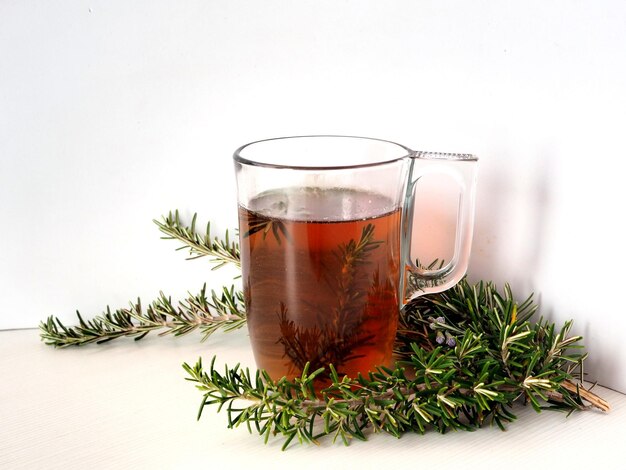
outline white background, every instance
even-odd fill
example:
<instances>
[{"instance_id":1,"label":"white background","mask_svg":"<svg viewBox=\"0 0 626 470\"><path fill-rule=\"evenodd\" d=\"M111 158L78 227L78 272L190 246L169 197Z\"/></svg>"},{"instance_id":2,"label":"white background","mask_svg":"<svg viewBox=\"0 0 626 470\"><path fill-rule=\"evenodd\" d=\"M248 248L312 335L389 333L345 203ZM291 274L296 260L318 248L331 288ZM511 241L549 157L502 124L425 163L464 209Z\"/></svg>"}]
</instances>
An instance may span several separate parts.
<instances>
[{"instance_id":1,"label":"white background","mask_svg":"<svg viewBox=\"0 0 626 470\"><path fill-rule=\"evenodd\" d=\"M236 226L236 206L231 154L236 147L251 140L282 135L325 133L362 135L390 139L417 149L476 153L481 159L476 231L470 277L511 283L519 298L535 291L544 315L556 322L575 319L575 332L583 335L590 354L587 370L591 379L626 392L623 285L625 229L621 221L626 194L623 169L626 117L626 3L619 1L266 1L3 1L0 11L0 328L33 327L50 314L72 323L75 308L88 317L141 295L145 303L163 290L175 297L198 290L204 281L216 288L233 273L211 273L205 261L186 262L174 242L161 241L152 220L177 207L187 216L199 211L201 223L211 219L216 233Z\"/></svg>"}]
</instances>

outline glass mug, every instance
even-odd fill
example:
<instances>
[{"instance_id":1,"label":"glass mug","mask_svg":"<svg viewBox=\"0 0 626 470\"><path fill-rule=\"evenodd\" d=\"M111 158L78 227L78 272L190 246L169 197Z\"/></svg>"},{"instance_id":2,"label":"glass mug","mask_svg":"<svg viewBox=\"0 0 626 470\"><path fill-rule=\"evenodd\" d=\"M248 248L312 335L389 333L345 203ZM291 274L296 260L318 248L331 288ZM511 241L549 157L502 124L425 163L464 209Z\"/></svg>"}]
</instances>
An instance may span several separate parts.
<instances>
[{"instance_id":1,"label":"glass mug","mask_svg":"<svg viewBox=\"0 0 626 470\"><path fill-rule=\"evenodd\" d=\"M234 154L239 210L239 229L244 297L250 338L257 366L267 371L273 380L298 377L308 362L310 372L332 364L340 375L354 377L375 370L377 366L390 366L400 309L410 300L420 295L442 291L456 284L466 273L472 238L477 158L471 155L418 152L396 143L372 138L337 136L302 136L262 140L242 146ZM410 253L416 182L432 173L442 173L452 178L459 188L459 203L453 256L446 264L433 269L418 265L410 259Z\"/></svg>"}]
</instances>

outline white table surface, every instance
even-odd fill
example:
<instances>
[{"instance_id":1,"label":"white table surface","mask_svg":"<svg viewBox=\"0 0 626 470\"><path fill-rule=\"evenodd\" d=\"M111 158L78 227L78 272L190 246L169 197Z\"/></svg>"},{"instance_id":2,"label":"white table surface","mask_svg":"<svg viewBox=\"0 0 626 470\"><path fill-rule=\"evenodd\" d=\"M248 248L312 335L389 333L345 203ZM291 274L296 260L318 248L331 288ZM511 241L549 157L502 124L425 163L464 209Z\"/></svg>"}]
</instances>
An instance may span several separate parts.
<instances>
[{"instance_id":1,"label":"white table surface","mask_svg":"<svg viewBox=\"0 0 626 470\"><path fill-rule=\"evenodd\" d=\"M200 355L207 365L215 353L219 363L254 365L245 329L232 333L218 333L202 344L198 333L179 338L149 336L138 342L123 338L104 345L62 349L55 349L40 342L38 330L0 331L0 469L190 468L397 468L550 468L585 468L589 465L605 468L626 468L626 396L598 386L593 390L611 403L612 410L608 413L589 411L567 415L556 412L535 413L530 406L516 408L518 420L510 424L506 433L492 426L473 432L429 433L423 436L408 434L399 439L384 434L371 434L367 443L355 441L348 447L325 440L320 446L295 444L282 453L280 438L264 444L259 436L249 434L245 427L232 430L227 428L226 415L208 406L200 421L195 421L201 395L190 382L184 380L183 362L194 363Z\"/></svg>"}]
</instances>

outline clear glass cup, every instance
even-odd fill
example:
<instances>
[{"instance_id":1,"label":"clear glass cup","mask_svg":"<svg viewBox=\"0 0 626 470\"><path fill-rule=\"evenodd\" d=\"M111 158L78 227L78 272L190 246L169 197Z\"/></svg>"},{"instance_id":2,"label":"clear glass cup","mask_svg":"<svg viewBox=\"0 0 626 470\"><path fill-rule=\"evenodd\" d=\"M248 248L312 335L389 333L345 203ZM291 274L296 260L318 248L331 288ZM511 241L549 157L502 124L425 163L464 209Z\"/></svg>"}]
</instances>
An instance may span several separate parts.
<instances>
[{"instance_id":1,"label":"clear glass cup","mask_svg":"<svg viewBox=\"0 0 626 470\"><path fill-rule=\"evenodd\" d=\"M308 362L310 371L333 364L338 373L353 377L392 363L392 353L400 309L410 300L420 295L443 291L458 282L466 273L472 240L477 158L471 155L420 152L390 141L359 137L333 136L302 136L263 140L245 145L236 150L234 159L238 191L239 225L243 285L249 332L257 366L266 370L273 379L297 377ZM459 202L453 255L450 260L434 269L418 265L410 256L412 226L417 180L442 173L451 178L458 189Z\"/></svg>"}]
</instances>

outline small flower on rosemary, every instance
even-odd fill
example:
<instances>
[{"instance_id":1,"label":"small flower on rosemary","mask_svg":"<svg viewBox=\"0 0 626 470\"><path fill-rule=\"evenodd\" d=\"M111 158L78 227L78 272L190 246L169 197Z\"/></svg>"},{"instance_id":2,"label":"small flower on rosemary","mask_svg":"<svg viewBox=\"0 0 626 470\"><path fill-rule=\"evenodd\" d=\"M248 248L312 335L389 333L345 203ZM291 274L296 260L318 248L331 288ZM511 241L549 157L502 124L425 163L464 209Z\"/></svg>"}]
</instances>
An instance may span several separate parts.
<instances>
[{"instance_id":1,"label":"small flower on rosemary","mask_svg":"<svg viewBox=\"0 0 626 470\"><path fill-rule=\"evenodd\" d=\"M450 328L450 326L446 324L446 319L442 316L438 317L429 319L429 328L436 331L435 338L436 343L440 345L444 344L449 347L452 348L456 346L456 338L448 331L442 330L447 327Z\"/></svg>"},{"instance_id":2,"label":"small flower on rosemary","mask_svg":"<svg viewBox=\"0 0 626 470\"><path fill-rule=\"evenodd\" d=\"M436 342L439 344L443 344L445 341L445 337L444 333L440 330L439 329L436 333Z\"/></svg>"},{"instance_id":3,"label":"small flower on rosemary","mask_svg":"<svg viewBox=\"0 0 626 470\"><path fill-rule=\"evenodd\" d=\"M429 319L430 325L429 325L431 329L435 330L436 329L441 325L445 325L445 318L441 316L440 316L436 318L431 318Z\"/></svg>"}]
</instances>

